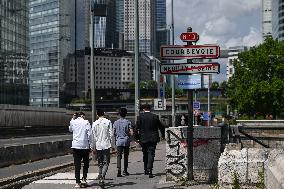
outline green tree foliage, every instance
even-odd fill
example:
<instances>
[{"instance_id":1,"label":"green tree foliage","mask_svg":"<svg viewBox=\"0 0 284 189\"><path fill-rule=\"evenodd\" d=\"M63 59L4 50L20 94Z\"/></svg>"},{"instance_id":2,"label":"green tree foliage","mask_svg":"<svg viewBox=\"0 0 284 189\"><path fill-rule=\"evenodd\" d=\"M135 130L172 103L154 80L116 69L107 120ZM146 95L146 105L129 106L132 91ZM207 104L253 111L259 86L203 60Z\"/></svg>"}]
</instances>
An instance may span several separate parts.
<instances>
[{"instance_id":1,"label":"green tree foliage","mask_svg":"<svg viewBox=\"0 0 284 189\"><path fill-rule=\"evenodd\" d=\"M129 84L128 82L128 89L135 89L135 83L134 82L130 82Z\"/></svg>"},{"instance_id":2,"label":"green tree foliage","mask_svg":"<svg viewBox=\"0 0 284 189\"><path fill-rule=\"evenodd\" d=\"M259 114L264 115L272 113L274 115L280 115L284 108L284 43L282 42L274 41L273 39L269 38L262 44L257 47L254 47L248 51L240 53L237 60L234 61L235 74L229 79L226 91L228 96L230 99L230 104L242 114L252 115Z\"/></svg>"},{"instance_id":3,"label":"green tree foliage","mask_svg":"<svg viewBox=\"0 0 284 189\"><path fill-rule=\"evenodd\" d=\"M211 89L215 90L213 89L218 89L219 87L219 83L216 81L214 81L213 83L212 81L211 88Z\"/></svg>"},{"instance_id":4,"label":"green tree foliage","mask_svg":"<svg viewBox=\"0 0 284 189\"><path fill-rule=\"evenodd\" d=\"M147 80L147 88L150 89L157 89L157 82L153 80L149 80L148 82Z\"/></svg>"}]
</instances>

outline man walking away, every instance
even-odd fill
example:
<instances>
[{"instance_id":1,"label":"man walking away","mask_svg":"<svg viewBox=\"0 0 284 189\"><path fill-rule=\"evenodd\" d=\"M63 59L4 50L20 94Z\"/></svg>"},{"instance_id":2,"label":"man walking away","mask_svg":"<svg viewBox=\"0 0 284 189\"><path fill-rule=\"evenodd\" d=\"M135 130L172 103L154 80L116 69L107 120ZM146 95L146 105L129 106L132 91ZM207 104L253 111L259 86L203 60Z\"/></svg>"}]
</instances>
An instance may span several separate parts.
<instances>
[{"instance_id":1,"label":"man walking away","mask_svg":"<svg viewBox=\"0 0 284 189\"><path fill-rule=\"evenodd\" d=\"M92 133L91 126L88 120L85 120L85 114L82 112L80 112L78 118L76 118L77 114L74 114L72 120L70 121L69 132L73 132L73 136L72 145L74 161L75 169L75 173L76 183L75 188L79 188L82 186L87 186L87 182L86 182L89 165L89 156L90 148L92 148L93 141L92 140ZM80 180L80 176L81 162L82 158L84 163L83 170L83 177L81 181Z\"/></svg>"},{"instance_id":2,"label":"man walking away","mask_svg":"<svg viewBox=\"0 0 284 189\"><path fill-rule=\"evenodd\" d=\"M100 185L104 185L105 176L107 172L110 160L110 154L112 134L112 125L111 121L103 117L105 115L104 114L103 110L99 109L97 109L97 116L100 118L93 123L92 128L94 139L94 145L96 150L98 162L99 170L99 183Z\"/></svg>"},{"instance_id":3,"label":"man walking away","mask_svg":"<svg viewBox=\"0 0 284 189\"><path fill-rule=\"evenodd\" d=\"M165 135L165 130L158 117L158 116L150 112L151 106L147 104L143 106L143 109L144 113L140 114L137 120L135 128L135 133L136 137L135 138L139 141L142 148L143 155L144 169L144 173L145 175L149 175L149 178L153 178L154 176L152 173L153 165L155 154L156 146L160 139L158 130L160 130L163 139Z\"/></svg>"},{"instance_id":4,"label":"man walking away","mask_svg":"<svg viewBox=\"0 0 284 189\"><path fill-rule=\"evenodd\" d=\"M121 108L119 112L121 118L115 121L113 125L114 129L114 133L116 141L117 151L117 169L118 167L117 177L122 177L121 172L121 164L122 154L124 154L124 169L123 174L126 176L130 175L129 174L127 170L128 166L128 160L130 144L131 138L130 138L133 133L133 129L132 128L131 123L129 120L125 119L127 113L127 109L125 108Z\"/></svg>"}]
</instances>

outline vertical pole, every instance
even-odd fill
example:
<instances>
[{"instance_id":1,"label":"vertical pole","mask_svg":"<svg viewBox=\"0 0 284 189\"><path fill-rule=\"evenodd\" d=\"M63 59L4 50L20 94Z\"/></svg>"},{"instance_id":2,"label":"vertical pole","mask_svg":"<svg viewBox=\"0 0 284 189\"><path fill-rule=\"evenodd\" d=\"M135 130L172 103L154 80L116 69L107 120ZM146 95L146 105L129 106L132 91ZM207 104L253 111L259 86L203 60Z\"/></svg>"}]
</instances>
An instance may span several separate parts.
<instances>
[{"instance_id":1,"label":"vertical pole","mask_svg":"<svg viewBox=\"0 0 284 189\"><path fill-rule=\"evenodd\" d=\"M43 87L43 82L41 80L41 91L42 89L41 94L41 106L42 108L44 104L43 99L44 94L42 93L44 92Z\"/></svg>"},{"instance_id":2,"label":"vertical pole","mask_svg":"<svg viewBox=\"0 0 284 189\"><path fill-rule=\"evenodd\" d=\"M211 118L210 120L211 115L209 115L210 109L210 102L211 104L210 99L210 88L211 80L211 76L209 73L208 78L208 126L210 126Z\"/></svg>"},{"instance_id":3,"label":"vertical pole","mask_svg":"<svg viewBox=\"0 0 284 189\"><path fill-rule=\"evenodd\" d=\"M172 75L171 77L172 93L172 125L174 128L175 124L175 75ZM172 41L171 41L173 46L174 44L174 22L173 7L173 0L171 0L171 29ZM174 63L174 59L173 62L171 63Z\"/></svg>"},{"instance_id":4,"label":"vertical pole","mask_svg":"<svg viewBox=\"0 0 284 189\"><path fill-rule=\"evenodd\" d=\"M189 90L191 89L187 90L188 102L188 118L187 137L187 171L188 169L187 176L188 180L190 180L190 181L194 179L193 174L193 90ZM192 28L188 26L187 31L188 32L192 32ZM188 46L192 45L192 42L187 42L187 46ZM188 58L187 63L191 63L193 61L189 59Z\"/></svg>"},{"instance_id":5,"label":"vertical pole","mask_svg":"<svg viewBox=\"0 0 284 189\"><path fill-rule=\"evenodd\" d=\"M139 69L139 27L138 23L139 19L138 4L138 0L135 0L134 3L135 21L134 29L136 30L134 31L135 37L135 66L134 64L135 72L135 107L135 123L139 114L139 77L138 73Z\"/></svg>"},{"instance_id":6,"label":"vertical pole","mask_svg":"<svg viewBox=\"0 0 284 189\"><path fill-rule=\"evenodd\" d=\"M75 18L74 20L75 34L74 44L75 48L75 55L74 62L75 60L74 64L75 78L75 90L74 95L76 99L77 97L77 50L76 52L77 48L77 24L76 26L77 18L77 0L75 0Z\"/></svg>"},{"instance_id":7,"label":"vertical pole","mask_svg":"<svg viewBox=\"0 0 284 189\"><path fill-rule=\"evenodd\" d=\"M96 118L95 95L95 86L94 75L95 71L94 58L94 19L93 21L94 15L93 4L93 0L91 0L90 5L90 11L91 17L90 22L91 20L90 29L90 41L91 55L90 59L91 65L91 93L92 111L92 122L94 122Z\"/></svg>"}]
</instances>

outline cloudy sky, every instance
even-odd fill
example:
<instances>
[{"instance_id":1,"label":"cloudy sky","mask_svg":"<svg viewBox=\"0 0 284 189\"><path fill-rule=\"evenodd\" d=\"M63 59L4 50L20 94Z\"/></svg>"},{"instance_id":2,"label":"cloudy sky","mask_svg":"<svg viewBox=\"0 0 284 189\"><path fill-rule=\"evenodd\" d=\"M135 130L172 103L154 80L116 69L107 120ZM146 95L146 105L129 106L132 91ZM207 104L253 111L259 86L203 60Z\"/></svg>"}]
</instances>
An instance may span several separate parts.
<instances>
[{"instance_id":1,"label":"cloudy sky","mask_svg":"<svg viewBox=\"0 0 284 189\"><path fill-rule=\"evenodd\" d=\"M218 44L222 49L234 46L244 45L247 46L254 46L259 44L262 42L261 27L262 16L261 11L261 0L174 0L174 15L175 37L175 44L184 44L179 38L180 34L185 31L188 26L192 27L193 31L199 33L199 39L198 44ZM221 65L221 73L217 75L213 73L213 80L220 81L225 80L226 76L226 60L219 60L218 61ZM167 17L168 25L171 25L171 0L167 0Z\"/></svg>"}]
</instances>

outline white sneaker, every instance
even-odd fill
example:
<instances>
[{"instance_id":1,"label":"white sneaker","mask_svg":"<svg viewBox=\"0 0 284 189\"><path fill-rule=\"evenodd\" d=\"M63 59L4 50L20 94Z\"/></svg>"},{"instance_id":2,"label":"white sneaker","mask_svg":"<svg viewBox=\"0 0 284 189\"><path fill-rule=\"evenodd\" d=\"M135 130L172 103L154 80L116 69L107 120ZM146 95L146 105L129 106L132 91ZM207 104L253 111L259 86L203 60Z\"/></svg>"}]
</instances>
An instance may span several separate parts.
<instances>
[{"instance_id":1,"label":"white sneaker","mask_svg":"<svg viewBox=\"0 0 284 189\"><path fill-rule=\"evenodd\" d=\"M76 183L75 188L81 188L81 184L80 183Z\"/></svg>"},{"instance_id":2,"label":"white sneaker","mask_svg":"<svg viewBox=\"0 0 284 189\"><path fill-rule=\"evenodd\" d=\"M87 185L87 182L85 178L82 178L81 180L81 184L86 185Z\"/></svg>"}]
</instances>

